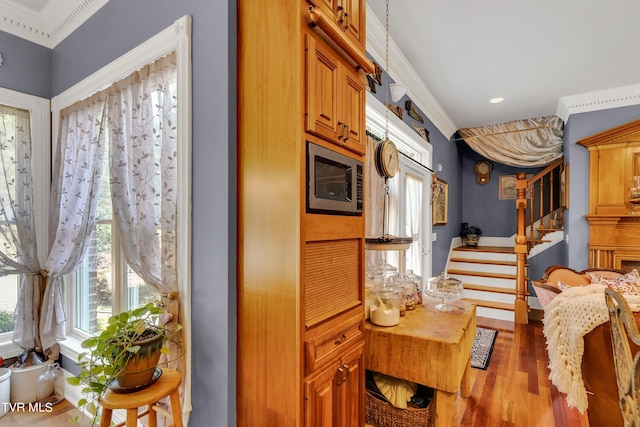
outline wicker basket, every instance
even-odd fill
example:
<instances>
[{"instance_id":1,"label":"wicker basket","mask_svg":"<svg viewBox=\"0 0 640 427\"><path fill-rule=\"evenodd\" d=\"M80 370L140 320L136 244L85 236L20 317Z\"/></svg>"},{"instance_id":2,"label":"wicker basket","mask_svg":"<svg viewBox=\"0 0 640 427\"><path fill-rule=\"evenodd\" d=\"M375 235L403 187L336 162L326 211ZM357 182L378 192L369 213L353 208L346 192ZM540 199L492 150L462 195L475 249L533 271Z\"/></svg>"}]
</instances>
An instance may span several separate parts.
<instances>
[{"instance_id":1,"label":"wicker basket","mask_svg":"<svg viewBox=\"0 0 640 427\"><path fill-rule=\"evenodd\" d=\"M379 398L373 393L366 389L365 402L365 423L378 427L433 427L435 417L433 399L431 400L426 408L417 408L409 407L406 409L397 408L389 403Z\"/></svg>"}]
</instances>

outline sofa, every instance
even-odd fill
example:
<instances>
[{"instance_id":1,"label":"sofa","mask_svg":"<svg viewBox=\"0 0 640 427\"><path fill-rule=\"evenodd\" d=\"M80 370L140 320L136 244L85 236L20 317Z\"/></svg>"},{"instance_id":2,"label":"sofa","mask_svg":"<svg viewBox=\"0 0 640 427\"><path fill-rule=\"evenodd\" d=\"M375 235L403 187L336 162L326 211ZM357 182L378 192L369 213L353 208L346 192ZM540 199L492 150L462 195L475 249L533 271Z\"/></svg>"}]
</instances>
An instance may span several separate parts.
<instances>
[{"instance_id":1,"label":"sofa","mask_svg":"<svg viewBox=\"0 0 640 427\"><path fill-rule=\"evenodd\" d=\"M582 377L587 393L588 404L587 413L591 427L610 426L624 426L619 402L610 332L609 322L605 322L584 336L584 352L581 365ZM532 281L532 285L541 304L545 308L556 297L569 287L578 286L585 286L596 282L592 282L592 277L599 277L601 282L623 283L630 273L619 270L607 269L590 269L579 272L564 266L555 265L547 268L542 279ZM633 316L640 325L640 313L636 312ZM637 352L640 348L631 343L633 353ZM635 271L634 280L638 277Z\"/></svg>"}]
</instances>

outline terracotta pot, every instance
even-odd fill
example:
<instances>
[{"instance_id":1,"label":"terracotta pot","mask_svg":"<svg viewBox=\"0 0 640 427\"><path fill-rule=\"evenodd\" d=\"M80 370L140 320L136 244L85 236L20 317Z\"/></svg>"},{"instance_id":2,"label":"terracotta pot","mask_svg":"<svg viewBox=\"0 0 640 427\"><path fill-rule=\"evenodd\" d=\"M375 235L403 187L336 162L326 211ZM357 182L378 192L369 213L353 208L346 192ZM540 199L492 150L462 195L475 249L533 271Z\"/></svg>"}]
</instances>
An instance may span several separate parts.
<instances>
[{"instance_id":1,"label":"terracotta pot","mask_svg":"<svg viewBox=\"0 0 640 427\"><path fill-rule=\"evenodd\" d=\"M123 372L116 377L118 387L111 390L118 392L126 392L127 389L139 389L146 385L151 384L154 373L159 361L161 350L163 343L163 336L156 335L150 338L136 342L136 344L141 346L140 350L130 358L125 367Z\"/></svg>"}]
</instances>

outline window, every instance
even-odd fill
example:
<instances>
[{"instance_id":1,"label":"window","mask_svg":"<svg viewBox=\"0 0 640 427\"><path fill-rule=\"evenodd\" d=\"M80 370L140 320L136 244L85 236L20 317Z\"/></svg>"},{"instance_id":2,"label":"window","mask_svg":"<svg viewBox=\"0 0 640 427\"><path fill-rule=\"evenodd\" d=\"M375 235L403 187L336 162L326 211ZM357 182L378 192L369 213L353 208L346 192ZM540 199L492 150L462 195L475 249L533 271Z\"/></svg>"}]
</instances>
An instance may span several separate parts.
<instances>
[{"instance_id":1,"label":"window","mask_svg":"<svg viewBox=\"0 0 640 427\"><path fill-rule=\"evenodd\" d=\"M154 37L61 94L52 99L52 117L59 118L64 110L84 99L111 87L113 83L125 80L147 66L171 54L174 58L176 69L171 90L176 95L172 101L179 106L171 122L175 129L176 150L175 163L171 168L177 179L174 201L179 219L176 234L166 239L166 234L158 232L157 237L162 245L168 244L172 238L177 248L175 263L178 276L178 284L180 321L185 342L190 342L190 244L191 235L190 216L191 192L190 180L191 170L191 133L190 129L191 95L190 47L191 21L190 16L185 16ZM118 208L111 205L108 159L115 153L104 154L102 179L95 220L87 252L78 270L65 279L64 307L67 314L67 340L60 342L61 352L74 361L80 351L79 341L98 330L109 315L157 299L158 293L152 290L126 263L123 249L126 244L117 228L113 213ZM62 124L57 119L52 122L53 135L58 135ZM105 135L106 147L114 135L109 128ZM188 367L190 352L188 348L183 361ZM185 404L188 404L188 383L186 379ZM53 138L54 152L58 141Z\"/></svg>"},{"instance_id":2,"label":"window","mask_svg":"<svg viewBox=\"0 0 640 427\"><path fill-rule=\"evenodd\" d=\"M85 255L72 279L75 296L75 327L87 333L95 333L104 329L108 318L113 314L143 305L156 299L158 295L127 265L121 252L120 238L112 214L112 206L109 185L109 174L103 172L98 204L97 220L91 231L91 238ZM104 158L103 171L108 171L108 145L104 148L107 152ZM121 284L120 289L114 284Z\"/></svg>"},{"instance_id":3,"label":"window","mask_svg":"<svg viewBox=\"0 0 640 427\"><path fill-rule=\"evenodd\" d=\"M383 138L387 125L390 138L397 146L401 153L399 173L388 181L389 191L389 233L393 235L409 236L413 237L413 242L407 251L387 251L380 254L366 253L369 263L376 264L382 256L388 263L397 267L401 273L412 269L415 274L425 277L431 276L431 212L429 203L431 191L431 174L423 165L430 167L432 146L396 116L385 111L387 109L373 96L367 95L367 130Z\"/></svg>"},{"instance_id":4,"label":"window","mask_svg":"<svg viewBox=\"0 0 640 427\"><path fill-rule=\"evenodd\" d=\"M16 206L18 198L17 192L22 190L24 183L20 179L21 175L16 172L19 166L15 160L19 154L19 141L23 139L30 149L30 128L22 129L21 121L29 123L29 111L18 109L5 105L0 105L0 163L1 167L0 180L0 221L3 231L0 235L0 244L2 248L11 248L14 244L13 238L4 233L5 230L14 236L17 230L14 206ZM10 274L5 276L0 276L0 314L0 337L14 331L13 315L18 299L19 287L22 274ZM26 132L25 139L20 136L21 130ZM14 250L9 249L8 253L9 257Z\"/></svg>"},{"instance_id":5,"label":"window","mask_svg":"<svg viewBox=\"0 0 640 427\"><path fill-rule=\"evenodd\" d=\"M49 100L5 89L0 87L0 136L3 146L3 172L0 176L0 195L4 201L16 201L26 182L22 173L17 172L18 165L12 160L26 157L22 150L29 150L28 156L30 160L33 213L33 221L37 243L46 235L47 215L43 212L48 200L49 166L49 153L50 105ZM19 355L22 350L11 342L14 326L12 319L19 295L20 285L23 275L9 272L8 276L0 276L0 348L0 352L5 358ZM15 216L4 209L0 220L4 227L15 228ZM40 244L37 255L41 262L46 255L46 244ZM18 149L17 142L27 143ZM6 181L12 182L7 191Z\"/></svg>"},{"instance_id":6,"label":"window","mask_svg":"<svg viewBox=\"0 0 640 427\"><path fill-rule=\"evenodd\" d=\"M105 142L101 181L97 205L96 221L91 230L91 235L85 255L72 279L75 296L75 328L91 334L101 331L106 327L107 319L113 314L135 308L158 299L158 292L148 285L126 262L122 247L123 242L113 215L112 195L109 182L116 179L110 175L110 141L114 136L114 124L104 128ZM163 127L159 116L168 113L159 109L158 92L152 92L150 107L150 129L159 130ZM152 137L142 143L153 145L153 164L161 165L161 145L155 142ZM159 169L149 177L151 187L157 189L163 188L161 173ZM176 94L175 73L170 78L168 93ZM172 107L169 111L168 123L176 123L176 110ZM156 202L155 215L160 218L160 203ZM155 233L161 240L162 234L159 225ZM155 196L150 193L149 198Z\"/></svg>"}]
</instances>

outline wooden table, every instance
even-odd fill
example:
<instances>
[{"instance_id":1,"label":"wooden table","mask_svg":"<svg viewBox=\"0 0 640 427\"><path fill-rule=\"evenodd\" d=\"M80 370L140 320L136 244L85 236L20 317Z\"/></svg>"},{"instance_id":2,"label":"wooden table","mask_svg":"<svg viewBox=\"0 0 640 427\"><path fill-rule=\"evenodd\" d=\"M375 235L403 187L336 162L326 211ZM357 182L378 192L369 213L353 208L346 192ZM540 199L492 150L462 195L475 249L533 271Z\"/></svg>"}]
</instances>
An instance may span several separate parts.
<instances>
[{"instance_id":1,"label":"wooden table","mask_svg":"<svg viewBox=\"0 0 640 427\"><path fill-rule=\"evenodd\" d=\"M476 309L474 304L463 301L456 301L450 304L455 308L448 312L442 312L435 309L437 302L429 300L424 306L419 304L415 310L407 311L405 316L401 317L399 325L391 327L379 327L366 320L365 333L365 365L367 369L427 386L435 389L435 427L450 427L454 414L454 403L458 392L465 397L470 396L471 387L470 362L472 346L476 335Z\"/></svg>"}]
</instances>

